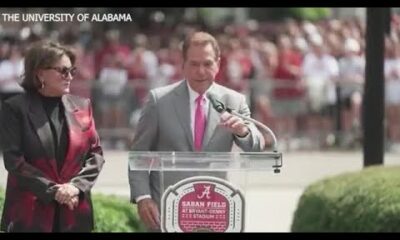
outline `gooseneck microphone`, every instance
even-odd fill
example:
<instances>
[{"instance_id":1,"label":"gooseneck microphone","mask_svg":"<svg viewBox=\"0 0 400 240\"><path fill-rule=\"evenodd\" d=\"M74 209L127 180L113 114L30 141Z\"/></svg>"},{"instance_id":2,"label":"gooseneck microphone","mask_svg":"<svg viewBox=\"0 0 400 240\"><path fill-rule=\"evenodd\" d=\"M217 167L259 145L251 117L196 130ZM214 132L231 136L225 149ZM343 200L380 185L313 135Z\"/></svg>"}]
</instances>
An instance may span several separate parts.
<instances>
[{"instance_id":1,"label":"gooseneck microphone","mask_svg":"<svg viewBox=\"0 0 400 240\"><path fill-rule=\"evenodd\" d=\"M216 99L216 96L212 93L208 92L206 95L214 109L218 112L221 113L226 110L224 104Z\"/></svg>"},{"instance_id":2,"label":"gooseneck microphone","mask_svg":"<svg viewBox=\"0 0 400 240\"><path fill-rule=\"evenodd\" d=\"M275 135L271 129L262 123L252 118L243 115L227 107L220 101L217 98L213 93L208 92L206 95L208 99L209 99L212 106L217 112L222 113L226 111L231 114L236 116L253 123L257 126L270 134L273 140L273 145L272 147L274 152L277 152L277 140Z\"/></svg>"}]
</instances>

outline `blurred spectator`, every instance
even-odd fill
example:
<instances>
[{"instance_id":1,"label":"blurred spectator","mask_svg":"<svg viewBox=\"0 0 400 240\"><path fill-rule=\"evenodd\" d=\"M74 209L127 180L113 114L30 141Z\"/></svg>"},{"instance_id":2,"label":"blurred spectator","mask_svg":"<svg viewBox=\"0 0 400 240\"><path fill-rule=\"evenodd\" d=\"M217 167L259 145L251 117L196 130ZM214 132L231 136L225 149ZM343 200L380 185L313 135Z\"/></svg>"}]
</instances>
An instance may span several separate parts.
<instances>
[{"instance_id":1,"label":"blurred spectator","mask_svg":"<svg viewBox=\"0 0 400 240\"><path fill-rule=\"evenodd\" d=\"M227 85L231 88L237 91L244 93L247 88L248 80L251 75L253 67L251 60L249 55L244 53L246 52L243 47L247 48L246 44L242 42L239 39L235 38L231 40L230 38L228 51L226 57L226 61L227 59L226 65Z\"/></svg>"},{"instance_id":2,"label":"blurred spectator","mask_svg":"<svg viewBox=\"0 0 400 240\"><path fill-rule=\"evenodd\" d=\"M142 34L137 34L134 39L133 51L131 53L130 57L128 61L128 75L129 79L145 79L153 81L157 73L158 61L156 55L152 51L148 50L147 46L148 42L146 35Z\"/></svg>"},{"instance_id":3,"label":"blurred spectator","mask_svg":"<svg viewBox=\"0 0 400 240\"><path fill-rule=\"evenodd\" d=\"M99 78L96 84L96 89L97 89L95 97L97 104L96 103L99 119L99 126L103 129L113 129L117 130L125 128L128 128L130 112L131 107L135 106L136 102L132 100L132 90L128 86L128 73L118 58L111 56L105 64L105 67L101 70ZM111 141L103 141L107 148L117 146L124 148L123 144L127 144L129 140L123 138L127 136L123 136L111 134L106 137Z\"/></svg>"},{"instance_id":4,"label":"blurred spectator","mask_svg":"<svg viewBox=\"0 0 400 240\"><path fill-rule=\"evenodd\" d=\"M173 67L174 65L175 72L172 78L173 81L178 81L182 80L183 76L182 70L183 62L183 58L180 48L181 50L181 43L179 39L174 36L172 36L169 41L168 44L168 61Z\"/></svg>"},{"instance_id":5,"label":"blurred spectator","mask_svg":"<svg viewBox=\"0 0 400 240\"><path fill-rule=\"evenodd\" d=\"M353 38L347 38L344 43L344 56L339 61L339 75L338 82L340 87L341 97L343 105L342 114L343 112L343 127L344 133L348 133L348 131L352 129L359 132L361 123L361 111L362 97L364 85L365 59L360 54L361 48L359 42Z\"/></svg>"},{"instance_id":6,"label":"blurred spectator","mask_svg":"<svg viewBox=\"0 0 400 240\"><path fill-rule=\"evenodd\" d=\"M1 102L12 96L20 93L24 91L20 84L22 80L22 75L24 71L24 66L23 55L19 46L17 45L11 45L10 50L9 57L0 62L0 94Z\"/></svg>"},{"instance_id":7,"label":"blurred spectator","mask_svg":"<svg viewBox=\"0 0 400 240\"><path fill-rule=\"evenodd\" d=\"M275 117L274 113L272 109L272 105L270 97L270 90L272 87L273 75L278 64L277 49L274 43L268 41L264 41L259 46L259 54L262 67L256 74L256 81L257 85L254 86L255 90L255 117L260 121L270 126L274 129L276 121L274 121ZM269 137L268 134L264 134L267 144L267 145L271 143L270 135Z\"/></svg>"},{"instance_id":8,"label":"blurred spectator","mask_svg":"<svg viewBox=\"0 0 400 240\"><path fill-rule=\"evenodd\" d=\"M387 54L385 60L385 69L384 67L386 85L385 90L386 118L387 116L387 134L389 145L400 140L400 75L400 47L399 42L397 42L389 39L386 43Z\"/></svg>"},{"instance_id":9,"label":"blurred spectator","mask_svg":"<svg viewBox=\"0 0 400 240\"><path fill-rule=\"evenodd\" d=\"M305 113L306 109L304 98L305 92L305 87L302 81L301 71L302 59L301 55L293 50L291 39L286 35L280 35L277 40L278 52L278 59L277 66L274 73L274 79L272 93L274 112L276 115L276 130L283 135L280 136L287 140L293 137L297 129L296 122L297 116Z\"/></svg>"},{"instance_id":10,"label":"blurred spectator","mask_svg":"<svg viewBox=\"0 0 400 240\"><path fill-rule=\"evenodd\" d=\"M91 98L91 92L92 86L95 80L95 71L94 56L92 52L88 52L81 44L82 43L78 42L72 47L74 47L76 58L77 73L72 82L70 88L72 93L87 98Z\"/></svg>"},{"instance_id":11,"label":"blurred spectator","mask_svg":"<svg viewBox=\"0 0 400 240\"><path fill-rule=\"evenodd\" d=\"M130 52L130 48L126 45L122 44L120 41L120 33L118 29L113 29L107 31L105 35L105 40L104 44L101 49L98 50L95 54L95 67L96 77L98 77L102 68L104 68L109 58L118 58L124 67L127 65L127 59L129 59Z\"/></svg>"},{"instance_id":12,"label":"blurred spectator","mask_svg":"<svg viewBox=\"0 0 400 240\"><path fill-rule=\"evenodd\" d=\"M174 67L174 65L170 62L167 49L159 49L157 56L158 54L159 65L157 71L157 75L152 85L154 87L164 86L169 84L173 82L173 78L175 74L176 70Z\"/></svg>"},{"instance_id":13,"label":"blurred spectator","mask_svg":"<svg viewBox=\"0 0 400 240\"><path fill-rule=\"evenodd\" d=\"M324 44L322 37L318 34L310 35L311 48L311 52L304 57L304 62L302 68L303 76L307 86L311 115L309 116L308 127L309 132L315 134L320 134L320 132L327 134L333 130L333 124L334 110L336 106L336 93L335 82L339 72L337 60L333 56L328 53L328 50Z\"/></svg>"},{"instance_id":14,"label":"blurred spectator","mask_svg":"<svg viewBox=\"0 0 400 240\"><path fill-rule=\"evenodd\" d=\"M146 35L142 34L137 34L134 38L133 49L127 61L128 78L134 88L134 94L140 99L144 99L149 89L150 89L157 85L157 79L156 79L158 68L158 60L154 52L148 49L148 41Z\"/></svg>"},{"instance_id":15,"label":"blurred spectator","mask_svg":"<svg viewBox=\"0 0 400 240\"><path fill-rule=\"evenodd\" d=\"M11 43L5 39L1 39L0 42L0 62L1 62L6 59L8 59L10 53Z\"/></svg>"}]
</instances>

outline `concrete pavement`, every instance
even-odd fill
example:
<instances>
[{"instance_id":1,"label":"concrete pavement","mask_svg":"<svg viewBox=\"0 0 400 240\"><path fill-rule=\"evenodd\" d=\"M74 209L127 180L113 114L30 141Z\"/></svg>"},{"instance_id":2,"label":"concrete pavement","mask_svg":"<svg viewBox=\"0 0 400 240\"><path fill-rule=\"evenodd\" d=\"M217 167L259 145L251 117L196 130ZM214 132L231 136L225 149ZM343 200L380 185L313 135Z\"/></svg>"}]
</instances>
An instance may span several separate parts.
<instances>
[{"instance_id":1,"label":"concrete pavement","mask_svg":"<svg viewBox=\"0 0 400 240\"><path fill-rule=\"evenodd\" d=\"M253 232L289 232L294 212L297 206L298 200L306 186L320 179L346 172L362 170L363 163L363 159L361 150L356 152L293 152L283 153L283 166L280 174L275 174L271 172L253 172L248 177L248 189L246 193L247 212L246 213L246 231ZM106 161L102 172L93 190L95 192L125 196L129 196L129 187L127 174L128 152L119 151L105 150L104 154ZM389 153L385 155L385 165L400 165L400 154ZM4 187L6 180L6 172L1 162L0 173L0 186ZM2 162L2 156L0 160Z\"/></svg>"}]
</instances>

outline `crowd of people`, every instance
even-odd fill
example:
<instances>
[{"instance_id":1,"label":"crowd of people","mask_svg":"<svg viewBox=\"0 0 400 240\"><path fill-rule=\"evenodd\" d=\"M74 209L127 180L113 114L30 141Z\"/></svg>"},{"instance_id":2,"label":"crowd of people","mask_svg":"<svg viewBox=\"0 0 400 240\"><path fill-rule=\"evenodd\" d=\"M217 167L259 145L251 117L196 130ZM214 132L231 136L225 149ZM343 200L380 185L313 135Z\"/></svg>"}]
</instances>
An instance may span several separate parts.
<instances>
[{"instance_id":1,"label":"crowd of people","mask_svg":"<svg viewBox=\"0 0 400 240\"><path fill-rule=\"evenodd\" d=\"M322 147L332 145L337 139L336 117L339 110L341 114L341 134L343 146L351 146L361 142L361 110L364 82L365 60L365 21L357 18L349 19L326 19L314 22L289 19L281 22L267 23L251 21L241 25L229 25L212 29L205 29L214 35L221 47L221 56L220 69L216 77L216 82L245 94L252 110L253 116L267 125L275 132L283 147L293 149L312 140L316 141L314 147ZM129 34L116 28L106 30L102 36L97 36L89 29L78 31L79 27L70 27L57 30L58 34L47 32L21 39L20 34L10 35L3 35L0 41L0 94L2 99L23 91L19 84L23 70L24 47L37 38L50 38L75 47L77 74L70 88L73 93L92 99L96 122L105 147L127 148L138 119L140 110L150 89L181 80L183 60L180 49L183 37L199 29L197 25L180 23L173 28L143 29L134 29ZM386 129L388 145L400 142L400 27L399 16L393 15L391 23L391 34L386 37L385 54L385 83ZM339 109L337 103L339 98L343 104Z\"/></svg>"}]
</instances>

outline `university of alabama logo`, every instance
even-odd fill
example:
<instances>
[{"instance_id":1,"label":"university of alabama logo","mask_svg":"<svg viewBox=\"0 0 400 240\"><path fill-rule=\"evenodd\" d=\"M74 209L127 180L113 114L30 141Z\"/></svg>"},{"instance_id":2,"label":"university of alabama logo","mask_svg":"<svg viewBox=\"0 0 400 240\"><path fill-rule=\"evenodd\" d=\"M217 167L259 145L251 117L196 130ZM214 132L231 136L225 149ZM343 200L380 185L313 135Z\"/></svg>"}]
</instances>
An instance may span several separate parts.
<instances>
[{"instance_id":1,"label":"university of alabama logo","mask_svg":"<svg viewBox=\"0 0 400 240\"><path fill-rule=\"evenodd\" d=\"M164 193L161 200L161 227L163 232L242 232L244 229L244 214L245 204L243 194L229 183L222 179L206 176L198 176L185 179L168 188Z\"/></svg>"}]
</instances>

